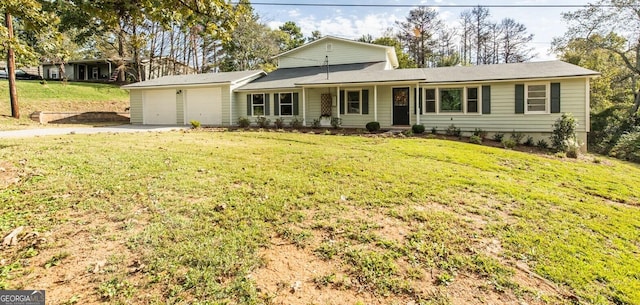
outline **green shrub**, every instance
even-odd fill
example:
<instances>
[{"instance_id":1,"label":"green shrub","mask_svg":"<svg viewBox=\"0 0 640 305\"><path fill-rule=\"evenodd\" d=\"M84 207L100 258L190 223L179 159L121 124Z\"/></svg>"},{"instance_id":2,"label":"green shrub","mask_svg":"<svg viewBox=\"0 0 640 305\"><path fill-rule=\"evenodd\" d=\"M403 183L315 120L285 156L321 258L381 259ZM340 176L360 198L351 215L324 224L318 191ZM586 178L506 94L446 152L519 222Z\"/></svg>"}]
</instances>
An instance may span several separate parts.
<instances>
[{"instance_id":1,"label":"green shrub","mask_svg":"<svg viewBox=\"0 0 640 305\"><path fill-rule=\"evenodd\" d=\"M524 138L525 135L522 133L521 132L517 132L513 131L510 136L510 138L516 142L516 144L520 144Z\"/></svg>"},{"instance_id":2,"label":"green shrub","mask_svg":"<svg viewBox=\"0 0 640 305\"><path fill-rule=\"evenodd\" d=\"M263 116L260 116L256 118L256 125L260 128L265 128L269 126L270 124L270 120Z\"/></svg>"},{"instance_id":3,"label":"green shrub","mask_svg":"<svg viewBox=\"0 0 640 305\"><path fill-rule=\"evenodd\" d=\"M571 113L563 113L561 117L557 119L553 126L554 128L551 138L552 146L556 151L566 152L570 148L566 145L572 144L570 141L578 142L576 140L575 130L578 123Z\"/></svg>"},{"instance_id":4,"label":"green shrub","mask_svg":"<svg viewBox=\"0 0 640 305\"><path fill-rule=\"evenodd\" d=\"M199 121L195 120L191 120L190 123L192 127L192 128L196 129L201 127L201 123Z\"/></svg>"},{"instance_id":5,"label":"green shrub","mask_svg":"<svg viewBox=\"0 0 640 305\"><path fill-rule=\"evenodd\" d=\"M331 120L331 126L335 129L341 128L342 122L341 118L336 117L332 117Z\"/></svg>"},{"instance_id":6,"label":"green shrub","mask_svg":"<svg viewBox=\"0 0 640 305\"><path fill-rule=\"evenodd\" d=\"M482 138L480 136L476 135L472 135L469 140L470 143L477 144L481 144L482 142Z\"/></svg>"},{"instance_id":7,"label":"green shrub","mask_svg":"<svg viewBox=\"0 0 640 305\"><path fill-rule=\"evenodd\" d=\"M436 128L435 126L431 128L431 133L435 135L436 133L437 135L437 126Z\"/></svg>"},{"instance_id":8,"label":"green shrub","mask_svg":"<svg viewBox=\"0 0 640 305\"><path fill-rule=\"evenodd\" d=\"M238 126L242 128L246 128L250 126L250 120L248 118L244 117L240 117L238 120Z\"/></svg>"},{"instance_id":9,"label":"green shrub","mask_svg":"<svg viewBox=\"0 0 640 305\"><path fill-rule=\"evenodd\" d=\"M474 136L477 136L481 138L481 140L484 140L486 138L487 134L487 132L479 128L476 128L473 133Z\"/></svg>"},{"instance_id":10,"label":"green shrub","mask_svg":"<svg viewBox=\"0 0 640 305\"><path fill-rule=\"evenodd\" d=\"M409 129L405 130L404 131L403 129L402 134L408 137L413 136L413 130Z\"/></svg>"},{"instance_id":11,"label":"green shrub","mask_svg":"<svg viewBox=\"0 0 640 305\"><path fill-rule=\"evenodd\" d=\"M547 142L543 139L541 139L537 142L536 146L543 149L547 149L549 146Z\"/></svg>"},{"instance_id":12,"label":"green shrub","mask_svg":"<svg viewBox=\"0 0 640 305\"><path fill-rule=\"evenodd\" d=\"M278 118L274 121L274 125L277 129L281 129L283 128L285 124L284 119L280 118ZM268 126L268 123L267 124Z\"/></svg>"},{"instance_id":13,"label":"green shrub","mask_svg":"<svg viewBox=\"0 0 640 305\"><path fill-rule=\"evenodd\" d=\"M380 130L380 124L381 123L373 121L375 122L368 122L365 127L370 132L375 132Z\"/></svg>"},{"instance_id":14,"label":"green shrub","mask_svg":"<svg viewBox=\"0 0 640 305\"><path fill-rule=\"evenodd\" d=\"M579 156L580 148L581 145L576 141L572 140L567 140L565 144L566 150L566 156L570 158L576 158Z\"/></svg>"},{"instance_id":15,"label":"green shrub","mask_svg":"<svg viewBox=\"0 0 640 305\"><path fill-rule=\"evenodd\" d=\"M420 124L414 124L411 129L414 134L421 134L425 132L425 128L424 125Z\"/></svg>"},{"instance_id":16,"label":"green shrub","mask_svg":"<svg viewBox=\"0 0 640 305\"><path fill-rule=\"evenodd\" d=\"M534 146L534 140L532 136L528 136L526 140L523 144L526 146Z\"/></svg>"},{"instance_id":17,"label":"green shrub","mask_svg":"<svg viewBox=\"0 0 640 305\"><path fill-rule=\"evenodd\" d=\"M445 130L445 134L449 136L450 136L454 135L456 128L454 124L452 124Z\"/></svg>"},{"instance_id":18,"label":"green shrub","mask_svg":"<svg viewBox=\"0 0 640 305\"><path fill-rule=\"evenodd\" d=\"M312 127L315 129L317 129L321 127L320 119L314 119L312 123Z\"/></svg>"},{"instance_id":19,"label":"green shrub","mask_svg":"<svg viewBox=\"0 0 640 305\"><path fill-rule=\"evenodd\" d=\"M517 145L516 141L512 139L503 138L501 142L502 144L505 149L512 149L516 147Z\"/></svg>"},{"instance_id":20,"label":"green shrub","mask_svg":"<svg viewBox=\"0 0 640 305\"><path fill-rule=\"evenodd\" d=\"M296 117L294 117L290 122L289 124L291 128L298 129L302 128L303 126L303 121L299 119Z\"/></svg>"},{"instance_id":21,"label":"green shrub","mask_svg":"<svg viewBox=\"0 0 640 305\"><path fill-rule=\"evenodd\" d=\"M502 142L503 138L504 138L504 134L502 133L496 133L493 135L493 139L498 142Z\"/></svg>"},{"instance_id":22,"label":"green shrub","mask_svg":"<svg viewBox=\"0 0 640 305\"><path fill-rule=\"evenodd\" d=\"M622 135L616 144L611 151L611 155L617 158L634 162L640 162L640 127L636 127L635 129Z\"/></svg>"}]
</instances>

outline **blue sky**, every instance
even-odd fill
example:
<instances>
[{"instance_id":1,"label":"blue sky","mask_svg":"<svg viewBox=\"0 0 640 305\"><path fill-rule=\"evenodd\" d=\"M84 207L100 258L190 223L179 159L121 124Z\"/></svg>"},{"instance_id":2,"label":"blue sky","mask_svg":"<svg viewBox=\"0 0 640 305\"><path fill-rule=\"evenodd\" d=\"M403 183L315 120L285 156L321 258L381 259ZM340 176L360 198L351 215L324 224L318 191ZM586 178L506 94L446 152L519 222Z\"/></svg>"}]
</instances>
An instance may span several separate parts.
<instances>
[{"instance_id":1,"label":"blue sky","mask_svg":"<svg viewBox=\"0 0 640 305\"><path fill-rule=\"evenodd\" d=\"M290 6L270 6L254 4L254 9L270 27L276 28L287 21L293 21L300 26L306 37L314 30L318 30L324 35L332 35L352 39L358 38L365 34L370 34L375 37L381 36L385 29L393 27L396 20L403 20L411 9L407 7L388 7L384 8L372 7L336 7ZM578 8L490 8L491 20L498 22L504 18L509 17L525 25L530 33L535 35L531 46L537 54L533 61L551 60L556 58L554 54L548 54L550 43L554 37L559 37L564 34L566 27L561 16L561 12L574 11ZM550 5L585 5L589 1L564 0L560 2L547 0L537 1L469 1L461 0L457 1L439 0L435 1L407 0L391 0L387 1L373 0L362 1L344 0L296 0L292 1L278 0L255 0L255 2L284 3L330 3L353 4L377 4L424 5L436 4L441 5L497 5L502 4L515 5L519 4ZM441 18L451 27L458 24L458 18L461 12L470 8L446 8L436 8Z\"/></svg>"}]
</instances>

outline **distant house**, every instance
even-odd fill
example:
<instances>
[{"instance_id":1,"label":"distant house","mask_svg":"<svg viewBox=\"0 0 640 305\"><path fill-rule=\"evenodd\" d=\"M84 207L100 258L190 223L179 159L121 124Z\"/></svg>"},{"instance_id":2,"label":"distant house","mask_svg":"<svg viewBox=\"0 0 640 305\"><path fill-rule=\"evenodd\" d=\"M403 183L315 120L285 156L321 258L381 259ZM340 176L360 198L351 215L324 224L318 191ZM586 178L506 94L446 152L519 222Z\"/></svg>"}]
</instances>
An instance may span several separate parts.
<instances>
[{"instance_id":1,"label":"distant house","mask_svg":"<svg viewBox=\"0 0 640 305\"><path fill-rule=\"evenodd\" d=\"M113 81L117 80L118 74L118 61L106 58L94 59L70 60L64 64L64 75L62 75L58 64L44 61L41 65L44 78L55 80L65 78L70 81ZM165 57L152 60L146 59L141 60L141 70L142 80L151 79L163 76L182 74L192 74L197 72L194 68L175 60ZM127 79L136 81L137 75L135 68L134 61L130 59L125 59L126 73Z\"/></svg>"},{"instance_id":2,"label":"distant house","mask_svg":"<svg viewBox=\"0 0 640 305\"><path fill-rule=\"evenodd\" d=\"M537 139L548 137L553 129L552 125L561 114L570 111L579 122L577 135L586 144L586 135L589 130L589 80L600 73L560 61L555 61L461 67L426 68L422 69L395 69L398 65L394 48L358 42L328 36L276 56L279 68L268 75L261 71L255 71L192 75L188 77L167 76L154 80L131 84L123 87L130 90L131 124L188 124L192 120L198 120L204 125L231 126L237 124L239 116L254 119L263 115L273 121L279 117L288 122L296 117L308 127L317 119L327 125L331 118L340 118L344 127L363 128L367 122L376 121L384 128L405 128L418 123L442 131L453 125L468 134L478 128L491 133L522 132ZM212 116L211 111L221 112ZM210 108L211 104L222 105Z\"/></svg>"}]
</instances>

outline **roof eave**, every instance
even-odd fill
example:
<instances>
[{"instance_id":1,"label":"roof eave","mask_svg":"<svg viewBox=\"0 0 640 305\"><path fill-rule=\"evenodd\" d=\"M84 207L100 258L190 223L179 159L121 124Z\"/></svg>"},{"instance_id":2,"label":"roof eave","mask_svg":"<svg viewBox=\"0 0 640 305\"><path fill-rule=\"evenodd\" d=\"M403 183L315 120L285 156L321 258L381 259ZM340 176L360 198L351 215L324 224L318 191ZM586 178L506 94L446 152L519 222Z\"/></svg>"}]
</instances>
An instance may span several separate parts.
<instances>
[{"instance_id":1,"label":"roof eave","mask_svg":"<svg viewBox=\"0 0 640 305\"><path fill-rule=\"evenodd\" d=\"M181 84L168 84L158 85L140 86L136 86L126 85L119 87L122 89L132 90L133 89L153 89L171 87L177 88L196 87L204 86L209 85L230 85L233 83L226 81L228 82L211 82L203 83Z\"/></svg>"}]
</instances>

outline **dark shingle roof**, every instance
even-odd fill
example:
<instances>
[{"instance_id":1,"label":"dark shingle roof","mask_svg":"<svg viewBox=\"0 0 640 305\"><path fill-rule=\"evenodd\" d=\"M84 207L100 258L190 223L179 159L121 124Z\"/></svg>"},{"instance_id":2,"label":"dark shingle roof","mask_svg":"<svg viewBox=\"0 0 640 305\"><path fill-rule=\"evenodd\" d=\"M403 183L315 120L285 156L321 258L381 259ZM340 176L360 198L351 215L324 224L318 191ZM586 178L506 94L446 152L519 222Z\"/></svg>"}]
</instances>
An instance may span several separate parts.
<instances>
[{"instance_id":1,"label":"dark shingle roof","mask_svg":"<svg viewBox=\"0 0 640 305\"><path fill-rule=\"evenodd\" d=\"M561 77L582 76L592 76L599 75L600 73L561 61L545 61L543 62L534 62L503 64L472 66L465 66L430 68L423 69L426 77L426 82L433 83L458 82L481 81L509 80Z\"/></svg>"},{"instance_id":2,"label":"dark shingle roof","mask_svg":"<svg viewBox=\"0 0 640 305\"><path fill-rule=\"evenodd\" d=\"M311 67L289 68L275 70L267 75L239 88L238 90L263 90L274 89L295 88L297 83L302 82L309 78L325 75L326 79L326 67L316 66ZM379 72L384 69L385 63L383 62L377 62L375 63L363 63L340 65L329 66L330 75L339 72L350 71L356 75L360 75L366 71L374 71Z\"/></svg>"},{"instance_id":3,"label":"dark shingle roof","mask_svg":"<svg viewBox=\"0 0 640 305\"><path fill-rule=\"evenodd\" d=\"M145 81L122 86L122 88L127 89L145 88L154 87L177 86L195 85L204 84L223 84L230 83L265 74L262 70L253 70L249 71L229 72L199 74L181 75L166 76Z\"/></svg>"},{"instance_id":4,"label":"dark shingle roof","mask_svg":"<svg viewBox=\"0 0 640 305\"><path fill-rule=\"evenodd\" d=\"M544 62L535 62L470 66L441 67L435 68L389 70L370 72L372 71L347 71L331 73L328 80L324 75L318 75L300 80L297 85L324 85L358 83L417 81L424 83L447 83L481 81L493 81L561 77L584 76L597 76L598 72L560 61L546 61Z\"/></svg>"}]
</instances>

